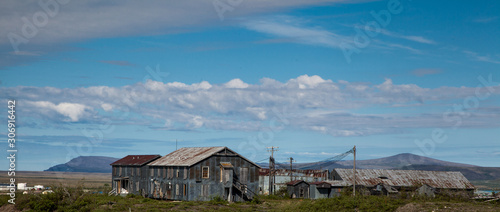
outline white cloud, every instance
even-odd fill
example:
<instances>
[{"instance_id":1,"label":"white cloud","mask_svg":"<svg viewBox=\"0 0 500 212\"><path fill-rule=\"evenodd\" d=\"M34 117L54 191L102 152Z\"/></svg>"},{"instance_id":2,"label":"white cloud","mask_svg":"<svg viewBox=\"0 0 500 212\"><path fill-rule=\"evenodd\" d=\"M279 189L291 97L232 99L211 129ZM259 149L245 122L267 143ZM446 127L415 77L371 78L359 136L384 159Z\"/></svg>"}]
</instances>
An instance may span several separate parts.
<instances>
[{"instance_id":1,"label":"white cloud","mask_svg":"<svg viewBox=\"0 0 500 212\"><path fill-rule=\"evenodd\" d=\"M47 110L54 111L66 117L70 118L69 121L73 122L77 122L83 115L84 117L85 110L89 110L92 108L82 104L74 103L70 103L64 102L57 104L57 105L51 102L45 101L38 101L34 102L28 102L28 104L30 104L36 108L38 108L42 110L42 111Z\"/></svg>"},{"instance_id":2,"label":"white cloud","mask_svg":"<svg viewBox=\"0 0 500 212\"><path fill-rule=\"evenodd\" d=\"M401 132L409 129L425 127L448 127L453 124L443 119L443 113L452 107L450 100L461 103L465 98L476 95L476 87L450 87L426 88L413 84L397 84L390 78L377 85L360 82L334 81L318 76L303 75L283 83L270 78L262 78L258 84L248 84L237 78L223 84L211 84L207 82L188 84L177 82L167 83L152 81L119 87L98 86L75 88L31 87L0 87L0 99L8 98L6 94L17 96L18 101L28 103L18 109L22 117L40 119L50 123L63 121L78 122L84 120L88 122L97 122L105 117L111 119L118 124L139 124L165 130L193 130L203 128L209 129L254 131L258 130L270 120L286 120L286 129L299 129L324 133L336 136L362 136L366 135ZM463 120L461 127L493 127L498 125L496 121L500 116L496 106L486 101L482 101L479 108L470 116ZM497 98L500 94L500 85L480 90L484 92L492 91L488 98ZM355 112L377 110L373 108L391 108L389 112L372 114ZM398 110L416 111L410 115L398 114ZM94 113L93 108L102 108L104 112ZM121 117L116 116L120 114L135 114ZM281 123L273 123L281 127Z\"/></svg>"},{"instance_id":3,"label":"white cloud","mask_svg":"<svg viewBox=\"0 0 500 212\"><path fill-rule=\"evenodd\" d=\"M230 88L247 88L249 85L248 84L243 82L241 79L237 78L238 79L233 79L231 80L225 84L224 83L225 87Z\"/></svg>"}]
</instances>

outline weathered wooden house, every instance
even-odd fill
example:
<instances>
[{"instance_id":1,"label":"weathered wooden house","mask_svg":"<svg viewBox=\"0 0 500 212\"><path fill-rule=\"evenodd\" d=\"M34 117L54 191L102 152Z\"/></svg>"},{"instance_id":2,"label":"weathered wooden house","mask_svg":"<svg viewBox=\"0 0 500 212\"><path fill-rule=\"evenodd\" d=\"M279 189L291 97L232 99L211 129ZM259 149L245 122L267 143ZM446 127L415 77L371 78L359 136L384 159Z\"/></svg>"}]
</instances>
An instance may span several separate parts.
<instances>
[{"instance_id":1,"label":"weathered wooden house","mask_svg":"<svg viewBox=\"0 0 500 212\"><path fill-rule=\"evenodd\" d=\"M145 196L147 193L147 187L149 178L148 175L148 168L147 164L161 157L160 155L129 155L125 157L110 164L112 167L112 193L121 194L131 193Z\"/></svg>"},{"instance_id":2,"label":"weathered wooden house","mask_svg":"<svg viewBox=\"0 0 500 212\"><path fill-rule=\"evenodd\" d=\"M230 201L240 201L252 199L258 188L258 171L260 167L256 164L230 149L226 147L191 147L189 148L182 148L175 151L148 164L149 168L148 179L148 196L154 198L174 200L185 200L189 201L196 200L204 201L209 200L215 196L219 196Z\"/></svg>"}]
</instances>

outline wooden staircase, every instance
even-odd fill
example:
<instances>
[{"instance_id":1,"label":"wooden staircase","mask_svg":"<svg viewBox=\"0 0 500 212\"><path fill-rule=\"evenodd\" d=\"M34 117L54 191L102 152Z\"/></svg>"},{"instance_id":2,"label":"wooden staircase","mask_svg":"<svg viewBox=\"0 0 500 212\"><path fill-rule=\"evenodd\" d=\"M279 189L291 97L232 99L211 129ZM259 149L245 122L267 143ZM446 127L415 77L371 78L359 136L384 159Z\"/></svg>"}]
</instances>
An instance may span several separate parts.
<instances>
[{"instance_id":1,"label":"wooden staircase","mask_svg":"<svg viewBox=\"0 0 500 212\"><path fill-rule=\"evenodd\" d=\"M242 196L244 200L248 201L254 199L252 198L258 194L254 193L251 189L248 189L247 185L242 183L235 179L234 181L233 179L233 185L236 189L242 193Z\"/></svg>"}]
</instances>

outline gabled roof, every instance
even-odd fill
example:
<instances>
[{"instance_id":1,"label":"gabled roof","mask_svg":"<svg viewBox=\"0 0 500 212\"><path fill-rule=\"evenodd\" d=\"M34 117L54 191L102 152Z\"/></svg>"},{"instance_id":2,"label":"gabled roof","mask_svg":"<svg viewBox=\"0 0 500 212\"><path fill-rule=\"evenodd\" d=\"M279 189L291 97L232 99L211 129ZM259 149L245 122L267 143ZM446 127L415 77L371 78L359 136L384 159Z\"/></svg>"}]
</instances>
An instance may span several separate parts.
<instances>
[{"instance_id":1,"label":"gabled roof","mask_svg":"<svg viewBox=\"0 0 500 212\"><path fill-rule=\"evenodd\" d=\"M240 157L252 164L260 168L260 166L240 155L230 149L226 147L186 147L177 150L150 163L147 165L154 166L191 166L211 156L216 154L229 155L235 155Z\"/></svg>"},{"instance_id":2,"label":"gabled roof","mask_svg":"<svg viewBox=\"0 0 500 212\"><path fill-rule=\"evenodd\" d=\"M371 169L356 169L356 185L373 186L380 184L384 184L392 186L403 186L407 187L414 186L419 186L426 184L432 187L437 188L473 189L475 187L459 172L432 171L410 170L393 170ZM352 185L353 175L353 169L334 169L346 184Z\"/></svg>"},{"instance_id":3,"label":"gabled roof","mask_svg":"<svg viewBox=\"0 0 500 212\"><path fill-rule=\"evenodd\" d=\"M161 157L160 155L129 155L112 163L109 165L123 165L140 166L144 165L152 161Z\"/></svg>"}]
</instances>

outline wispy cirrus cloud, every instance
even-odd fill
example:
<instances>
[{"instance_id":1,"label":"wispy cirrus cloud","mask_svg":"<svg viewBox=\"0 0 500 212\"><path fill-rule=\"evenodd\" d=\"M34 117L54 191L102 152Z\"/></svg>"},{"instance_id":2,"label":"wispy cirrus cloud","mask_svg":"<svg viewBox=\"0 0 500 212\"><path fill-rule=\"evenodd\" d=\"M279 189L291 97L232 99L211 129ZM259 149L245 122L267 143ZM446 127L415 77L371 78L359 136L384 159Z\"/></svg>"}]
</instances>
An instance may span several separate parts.
<instances>
[{"instance_id":1,"label":"wispy cirrus cloud","mask_svg":"<svg viewBox=\"0 0 500 212\"><path fill-rule=\"evenodd\" d=\"M470 58L475 59L473 60L479 61L491 63L500 64L500 55L493 56L489 55L482 55L476 52L471 51L467 50L463 50L462 52L464 53Z\"/></svg>"},{"instance_id":2,"label":"wispy cirrus cloud","mask_svg":"<svg viewBox=\"0 0 500 212\"><path fill-rule=\"evenodd\" d=\"M409 35L403 35L393 32L387 31L389 30L382 29L380 32L385 35L395 38L398 38L407 40L420 43L427 44L437 44L436 42L427 38L421 36Z\"/></svg>"},{"instance_id":3,"label":"wispy cirrus cloud","mask_svg":"<svg viewBox=\"0 0 500 212\"><path fill-rule=\"evenodd\" d=\"M114 65L121 66L136 66L135 64L128 62L130 61L114 60L102 60L98 62Z\"/></svg>"},{"instance_id":4,"label":"wispy cirrus cloud","mask_svg":"<svg viewBox=\"0 0 500 212\"><path fill-rule=\"evenodd\" d=\"M349 42L349 38L347 36L343 36L318 27L311 27L303 26L299 24L301 21L294 17L286 16L280 16L272 19L252 20L243 23L243 26L250 30L251 30L285 39L281 39L281 41L300 43L312 45L315 45L333 48L340 48L343 42Z\"/></svg>"},{"instance_id":5,"label":"wispy cirrus cloud","mask_svg":"<svg viewBox=\"0 0 500 212\"><path fill-rule=\"evenodd\" d=\"M494 16L492 17L484 17L473 19L472 22L481 23L489 23L497 21L499 18L498 16Z\"/></svg>"},{"instance_id":6,"label":"wispy cirrus cloud","mask_svg":"<svg viewBox=\"0 0 500 212\"><path fill-rule=\"evenodd\" d=\"M416 76L420 77L428 75L432 75L442 73L442 70L440 69L427 69L423 68L425 69L416 69L411 71L411 75L412 74Z\"/></svg>"}]
</instances>

